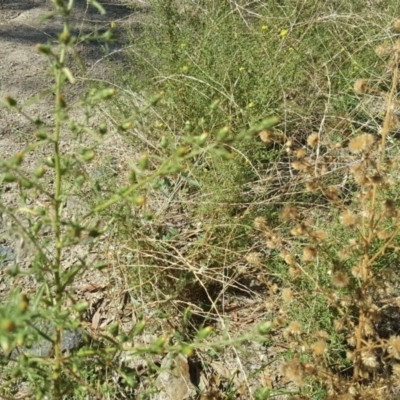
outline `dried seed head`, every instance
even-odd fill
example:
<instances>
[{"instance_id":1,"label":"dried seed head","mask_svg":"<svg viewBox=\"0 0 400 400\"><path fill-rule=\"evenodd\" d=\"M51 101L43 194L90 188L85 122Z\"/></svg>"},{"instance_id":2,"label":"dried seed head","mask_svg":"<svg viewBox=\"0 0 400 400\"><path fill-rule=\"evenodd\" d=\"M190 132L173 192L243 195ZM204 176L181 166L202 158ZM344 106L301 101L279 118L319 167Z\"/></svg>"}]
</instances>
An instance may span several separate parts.
<instances>
[{"instance_id":1,"label":"dried seed head","mask_svg":"<svg viewBox=\"0 0 400 400\"><path fill-rule=\"evenodd\" d=\"M392 336L389 338L388 345L388 351L390 355L396 359L400 360L400 337L398 336Z\"/></svg>"},{"instance_id":2,"label":"dried seed head","mask_svg":"<svg viewBox=\"0 0 400 400\"><path fill-rule=\"evenodd\" d=\"M332 276L332 281L333 285L337 287L342 288L347 286L349 282L349 277L344 272L338 271L340 272L335 272Z\"/></svg>"},{"instance_id":3,"label":"dried seed head","mask_svg":"<svg viewBox=\"0 0 400 400\"><path fill-rule=\"evenodd\" d=\"M351 153L356 154L364 152L365 153L369 152L374 144L375 144L375 137L371 134L362 134L354 138L349 142L348 147Z\"/></svg>"},{"instance_id":4,"label":"dried seed head","mask_svg":"<svg viewBox=\"0 0 400 400\"><path fill-rule=\"evenodd\" d=\"M303 250L303 256L302 258L303 262L308 263L314 261L317 255L317 252L315 248L310 246L306 246Z\"/></svg>"},{"instance_id":5,"label":"dried seed head","mask_svg":"<svg viewBox=\"0 0 400 400\"><path fill-rule=\"evenodd\" d=\"M312 133L312 134L308 136L307 141L307 145L310 147L315 147L317 146L319 141L319 137L318 133Z\"/></svg>"},{"instance_id":6,"label":"dried seed head","mask_svg":"<svg viewBox=\"0 0 400 400\"><path fill-rule=\"evenodd\" d=\"M373 336L375 332L373 327L371 323L369 321L365 321L364 325L363 326L363 331L365 335L365 336L369 337Z\"/></svg>"},{"instance_id":7,"label":"dried seed head","mask_svg":"<svg viewBox=\"0 0 400 400\"><path fill-rule=\"evenodd\" d=\"M342 261L348 260L350 256L350 252L348 248L344 248L340 250L339 249L338 254L339 260Z\"/></svg>"},{"instance_id":8,"label":"dried seed head","mask_svg":"<svg viewBox=\"0 0 400 400\"><path fill-rule=\"evenodd\" d=\"M310 164L304 160L299 160L291 163L291 165L294 170L303 171L307 170L310 166Z\"/></svg>"},{"instance_id":9,"label":"dried seed head","mask_svg":"<svg viewBox=\"0 0 400 400\"><path fill-rule=\"evenodd\" d=\"M280 257L289 265L293 265L295 262L295 260L293 256L289 253L285 251L284 251L280 253Z\"/></svg>"},{"instance_id":10,"label":"dried seed head","mask_svg":"<svg viewBox=\"0 0 400 400\"><path fill-rule=\"evenodd\" d=\"M286 288L282 289L282 299L286 302L288 303L292 301L293 297L293 293L291 289L289 288Z\"/></svg>"},{"instance_id":11,"label":"dried seed head","mask_svg":"<svg viewBox=\"0 0 400 400\"><path fill-rule=\"evenodd\" d=\"M254 267L260 268L261 266L261 261L260 254L255 252L252 252L247 255L246 259L249 264Z\"/></svg>"},{"instance_id":12,"label":"dried seed head","mask_svg":"<svg viewBox=\"0 0 400 400\"><path fill-rule=\"evenodd\" d=\"M268 229L265 218L261 217L256 217L254 221L254 227L259 230L263 231L268 230Z\"/></svg>"},{"instance_id":13,"label":"dried seed head","mask_svg":"<svg viewBox=\"0 0 400 400\"><path fill-rule=\"evenodd\" d=\"M316 231L312 233L311 234L312 239L317 242L322 242L326 240L327 240L328 236L326 232L321 230L320 231Z\"/></svg>"},{"instance_id":14,"label":"dried seed head","mask_svg":"<svg viewBox=\"0 0 400 400\"><path fill-rule=\"evenodd\" d=\"M328 186L330 187L326 188L324 192L327 197L331 200L338 200L339 198L340 193L340 189L336 186Z\"/></svg>"},{"instance_id":15,"label":"dried seed head","mask_svg":"<svg viewBox=\"0 0 400 400\"><path fill-rule=\"evenodd\" d=\"M354 228L356 224L356 218L354 214L350 211L348 210L344 212L343 212L340 217L340 221L344 227L349 228Z\"/></svg>"},{"instance_id":16,"label":"dried seed head","mask_svg":"<svg viewBox=\"0 0 400 400\"><path fill-rule=\"evenodd\" d=\"M377 235L378 239L383 240L387 239L390 236L388 231L384 230L377 233Z\"/></svg>"},{"instance_id":17,"label":"dried seed head","mask_svg":"<svg viewBox=\"0 0 400 400\"><path fill-rule=\"evenodd\" d=\"M354 277L358 279L361 279L362 277L362 271L360 267L359 266L355 266L351 268L351 272Z\"/></svg>"},{"instance_id":18,"label":"dried seed head","mask_svg":"<svg viewBox=\"0 0 400 400\"><path fill-rule=\"evenodd\" d=\"M393 23L393 27L396 32L400 32L400 19L396 19Z\"/></svg>"},{"instance_id":19,"label":"dried seed head","mask_svg":"<svg viewBox=\"0 0 400 400\"><path fill-rule=\"evenodd\" d=\"M306 190L309 192L313 192L319 188L319 185L317 181L313 180L314 181L307 182L306 185Z\"/></svg>"},{"instance_id":20,"label":"dried seed head","mask_svg":"<svg viewBox=\"0 0 400 400\"><path fill-rule=\"evenodd\" d=\"M273 131L267 130L262 130L259 135L261 140L265 143L269 144L270 143L274 141L275 137L275 135Z\"/></svg>"},{"instance_id":21,"label":"dried seed head","mask_svg":"<svg viewBox=\"0 0 400 400\"><path fill-rule=\"evenodd\" d=\"M328 341L330 338L329 334L326 331L320 330L316 332L316 336L321 339L325 341Z\"/></svg>"},{"instance_id":22,"label":"dried seed head","mask_svg":"<svg viewBox=\"0 0 400 400\"><path fill-rule=\"evenodd\" d=\"M349 350L347 351L346 352L346 357L349 361L353 361L354 359L354 352L353 352Z\"/></svg>"},{"instance_id":23,"label":"dried seed head","mask_svg":"<svg viewBox=\"0 0 400 400\"><path fill-rule=\"evenodd\" d=\"M290 276L295 277L300 275L301 274L301 270L295 265L291 265L288 271Z\"/></svg>"},{"instance_id":24,"label":"dried seed head","mask_svg":"<svg viewBox=\"0 0 400 400\"><path fill-rule=\"evenodd\" d=\"M387 58L392 53L393 49L388 43L384 43L380 45L379 45L375 48L375 52L378 57L383 58Z\"/></svg>"},{"instance_id":25,"label":"dried seed head","mask_svg":"<svg viewBox=\"0 0 400 400\"><path fill-rule=\"evenodd\" d=\"M306 234L307 233L307 229L305 225L303 224L298 224L292 229L291 229L290 233L294 236L301 236Z\"/></svg>"},{"instance_id":26,"label":"dried seed head","mask_svg":"<svg viewBox=\"0 0 400 400\"><path fill-rule=\"evenodd\" d=\"M319 340L311 345L311 349L313 352L315 356L322 356L327 350L327 345L325 341L321 340Z\"/></svg>"},{"instance_id":27,"label":"dried seed head","mask_svg":"<svg viewBox=\"0 0 400 400\"><path fill-rule=\"evenodd\" d=\"M296 207L288 205L289 206L285 206L281 212L280 217L284 222L295 220L299 217L299 214L296 208Z\"/></svg>"},{"instance_id":28,"label":"dried seed head","mask_svg":"<svg viewBox=\"0 0 400 400\"><path fill-rule=\"evenodd\" d=\"M364 79L358 79L354 84L354 92L359 95L360 95L364 94L368 92L368 82Z\"/></svg>"},{"instance_id":29,"label":"dried seed head","mask_svg":"<svg viewBox=\"0 0 400 400\"><path fill-rule=\"evenodd\" d=\"M281 368L281 372L284 377L288 380L294 383L299 386L301 386L303 382L304 371L304 367L302 363L301 363L299 359L295 358L288 363L282 365Z\"/></svg>"},{"instance_id":30,"label":"dried seed head","mask_svg":"<svg viewBox=\"0 0 400 400\"><path fill-rule=\"evenodd\" d=\"M377 368L379 364L378 363L376 359L376 357L371 351L361 352L361 359L363 364L367 367L373 369Z\"/></svg>"},{"instance_id":31,"label":"dried seed head","mask_svg":"<svg viewBox=\"0 0 400 400\"><path fill-rule=\"evenodd\" d=\"M335 320L334 323L334 329L337 331L335 332L339 332L343 331L345 323L346 322L342 319L338 319L340 320Z\"/></svg>"},{"instance_id":32,"label":"dried seed head","mask_svg":"<svg viewBox=\"0 0 400 400\"><path fill-rule=\"evenodd\" d=\"M370 176L369 179L373 184L382 184L384 181L383 177L381 175L375 174L377 175Z\"/></svg>"},{"instance_id":33,"label":"dried seed head","mask_svg":"<svg viewBox=\"0 0 400 400\"><path fill-rule=\"evenodd\" d=\"M389 199L386 199L384 202L384 211L386 216L389 217L397 217L398 213L396 206L393 200Z\"/></svg>"},{"instance_id":34,"label":"dried seed head","mask_svg":"<svg viewBox=\"0 0 400 400\"><path fill-rule=\"evenodd\" d=\"M301 330L302 331L300 323L299 323L296 321L292 321L286 329L286 333L289 335L297 335L301 334Z\"/></svg>"},{"instance_id":35,"label":"dried seed head","mask_svg":"<svg viewBox=\"0 0 400 400\"><path fill-rule=\"evenodd\" d=\"M302 148L301 148L297 150L296 151L296 156L299 160L303 159L306 155L306 150Z\"/></svg>"}]
</instances>

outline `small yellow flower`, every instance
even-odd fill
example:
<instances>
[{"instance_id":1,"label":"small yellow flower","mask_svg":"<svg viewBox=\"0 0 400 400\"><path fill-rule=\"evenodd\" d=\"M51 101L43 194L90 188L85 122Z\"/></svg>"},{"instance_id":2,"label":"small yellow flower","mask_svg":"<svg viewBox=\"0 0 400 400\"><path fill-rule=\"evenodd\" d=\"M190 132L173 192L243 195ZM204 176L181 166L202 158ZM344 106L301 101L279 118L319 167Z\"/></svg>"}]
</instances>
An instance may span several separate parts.
<instances>
[{"instance_id":1,"label":"small yellow flower","mask_svg":"<svg viewBox=\"0 0 400 400\"><path fill-rule=\"evenodd\" d=\"M280 34L281 37L284 38L287 36L289 31L286 29L281 29Z\"/></svg>"},{"instance_id":2,"label":"small yellow flower","mask_svg":"<svg viewBox=\"0 0 400 400\"><path fill-rule=\"evenodd\" d=\"M267 30L268 32L269 27L266 25L264 25L261 27L262 31L266 32Z\"/></svg>"},{"instance_id":3,"label":"small yellow flower","mask_svg":"<svg viewBox=\"0 0 400 400\"><path fill-rule=\"evenodd\" d=\"M186 46L186 43L181 43L180 47L183 49L186 48L187 44Z\"/></svg>"},{"instance_id":4,"label":"small yellow flower","mask_svg":"<svg viewBox=\"0 0 400 400\"><path fill-rule=\"evenodd\" d=\"M155 127L159 129L163 127L165 125L163 123L159 122L158 121L155 125Z\"/></svg>"},{"instance_id":5,"label":"small yellow flower","mask_svg":"<svg viewBox=\"0 0 400 400\"><path fill-rule=\"evenodd\" d=\"M116 22L112 21L110 24L111 29L115 29L116 27Z\"/></svg>"},{"instance_id":6,"label":"small yellow flower","mask_svg":"<svg viewBox=\"0 0 400 400\"><path fill-rule=\"evenodd\" d=\"M188 70L188 65L187 67L186 65L182 67L181 70L183 72L187 72Z\"/></svg>"},{"instance_id":7,"label":"small yellow flower","mask_svg":"<svg viewBox=\"0 0 400 400\"><path fill-rule=\"evenodd\" d=\"M253 108L254 107L254 103L252 102L250 102L247 107L249 108Z\"/></svg>"},{"instance_id":8,"label":"small yellow flower","mask_svg":"<svg viewBox=\"0 0 400 400\"><path fill-rule=\"evenodd\" d=\"M241 72L245 71L245 68L244 67L240 67L239 70Z\"/></svg>"}]
</instances>

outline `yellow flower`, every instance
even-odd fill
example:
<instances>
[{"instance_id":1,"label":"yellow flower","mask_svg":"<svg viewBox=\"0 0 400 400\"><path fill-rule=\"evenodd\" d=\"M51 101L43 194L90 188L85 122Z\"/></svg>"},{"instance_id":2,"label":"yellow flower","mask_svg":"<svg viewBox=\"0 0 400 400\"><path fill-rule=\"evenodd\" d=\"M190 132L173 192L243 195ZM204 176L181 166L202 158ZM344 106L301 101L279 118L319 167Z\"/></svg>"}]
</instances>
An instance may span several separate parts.
<instances>
[{"instance_id":1,"label":"yellow flower","mask_svg":"<svg viewBox=\"0 0 400 400\"><path fill-rule=\"evenodd\" d=\"M254 103L252 102L251 102L248 104L248 108L250 108L254 107Z\"/></svg>"},{"instance_id":2,"label":"yellow flower","mask_svg":"<svg viewBox=\"0 0 400 400\"><path fill-rule=\"evenodd\" d=\"M182 72L187 72L188 70L188 66L183 66L181 69Z\"/></svg>"},{"instance_id":3,"label":"yellow flower","mask_svg":"<svg viewBox=\"0 0 400 400\"><path fill-rule=\"evenodd\" d=\"M267 30L268 32L269 27L266 25L264 25L261 27L262 31L266 32Z\"/></svg>"},{"instance_id":4,"label":"yellow flower","mask_svg":"<svg viewBox=\"0 0 400 400\"><path fill-rule=\"evenodd\" d=\"M183 49L186 48L187 44L186 46L186 43L181 43L180 47Z\"/></svg>"},{"instance_id":5,"label":"yellow flower","mask_svg":"<svg viewBox=\"0 0 400 400\"><path fill-rule=\"evenodd\" d=\"M245 71L245 68L244 67L240 67L239 70L241 72Z\"/></svg>"},{"instance_id":6,"label":"yellow flower","mask_svg":"<svg viewBox=\"0 0 400 400\"><path fill-rule=\"evenodd\" d=\"M116 24L113 20L110 24L111 29L115 29L116 28Z\"/></svg>"},{"instance_id":7,"label":"yellow flower","mask_svg":"<svg viewBox=\"0 0 400 400\"><path fill-rule=\"evenodd\" d=\"M287 36L289 31L286 29L281 29L280 34L281 37L284 38Z\"/></svg>"}]
</instances>

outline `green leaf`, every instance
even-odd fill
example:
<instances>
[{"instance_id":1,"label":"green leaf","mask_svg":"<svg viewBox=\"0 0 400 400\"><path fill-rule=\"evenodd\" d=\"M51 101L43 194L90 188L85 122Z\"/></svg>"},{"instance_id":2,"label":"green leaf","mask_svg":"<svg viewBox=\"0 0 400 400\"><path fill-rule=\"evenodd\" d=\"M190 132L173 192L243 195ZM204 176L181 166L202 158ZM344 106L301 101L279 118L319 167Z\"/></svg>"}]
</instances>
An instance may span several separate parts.
<instances>
[{"instance_id":1,"label":"green leaf","mask_svg":"<svg viewBox=\"0 0 400 400\"><path fill-rule=\"evenodd\" d=\"M89 4L93 5L99 12L100 14L104 15L106 12L103 6L96 1L97 0L89 0Z\"/></svg>"}]
</instances>

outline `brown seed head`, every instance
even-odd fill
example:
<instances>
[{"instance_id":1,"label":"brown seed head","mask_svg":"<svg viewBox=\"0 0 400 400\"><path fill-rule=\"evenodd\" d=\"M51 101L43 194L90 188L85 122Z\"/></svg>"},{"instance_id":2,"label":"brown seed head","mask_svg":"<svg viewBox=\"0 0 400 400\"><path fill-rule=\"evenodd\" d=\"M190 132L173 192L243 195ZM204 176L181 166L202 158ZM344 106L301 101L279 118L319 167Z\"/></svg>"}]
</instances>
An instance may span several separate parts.
<instances>
[{"instance_id":1,"label":"brown seed head","mask_svg":"<svg viewBox=\"0 0 400 400\"><path fill-rule=\"evenodd\" d=\"M355 216L351 211L347 210L342 213L340 217L340 221L344 227L348 228L352 228L355 227L357 221Z\"/></svg>"},{"instance_id":2,"label":"brown seed head","mask_svg":"<svg viewBox=\"0 0 400 400\"><path fill-rule=\"evenodd\" d=\"M358 279L362 278L362 272L360 267L359 266L355 266L351 268L351 272L354 277Z\"/></svg>"},{"instance_id":3,"label":"brown seed head","mask_svg":"<svg viewBox=\"0 0 400 400\"><path fill-rule=\"evenodd\" d=\"M337 287L342 288L347 286L349 282L349 277L343 272L337 272L332 275L332 281L333 285Z\"/></svg>"},{"instance_id":4,"label":"brown seed head","mask_svg":"<svg viewBox=\"0 0 400 400\"><path fill-rule=\"evenodd\" d=\"M311 345L311 349L315 356L322 356L327 350L327 345L325 341L321 340L319 340Z\"/></svg>"},{"instance_id":5,"label":"brown seed head","mask_svg":"<svg viewBox=\"0 0 400 400\"><path fill-rule=\"evenodd\" d=\"M393 23L393 27L396 32L400 32L400 19L396 19Z\"/></svg>"},{"instance_id":6,"label":"brown seed head","mask_svg":"<svg viewBox=\"0 0 400 400\"><path fill-rule=\"evenodd\" d=\"M282 298L285 302L289 303L290 302L293 300L293 293L291 289L289 288L286 288L282 289Z\"/></svg>"},{"instance_id":7,"label":"brown seed head","mask_svg":"<svg viewBox=\"0 0 400 400\"><path fill-rule=\"evenodd\" d=\"M312 133L312 134L308 136L307 141L307 145L310 147L315 147L317 146L319 141L319 137L318 133Z\"/></svg>"},{"instance_id":8,"label":"brown seed head","mask_svg":"<svg viewBox=\"0 0 400 400\"><path fill-rule=\"evenodd\" d=\"M289 205L287 206L285 206L281 212L280 217L284 222L295 220L299 217L299 214L296 208L296 207Z\"/></svg>"},{"instance_id":9,"label":"brown seed head","mask_svg":"<svg viewBox=\"0 0 400 400\"><path fill-rule=\"evenodd\" d=\"M302 148L301 148L297 150L296 151L296 157L299 159L303 159L306 155L306 150Z\"/></svg>"},{"instance_id":10,"label":"brown seed head","mask_svg":"<svg viewBox=\"0 0 400 400\"><path fill-rule=\"evenodd\" d=\"M274 132L269 130L264 130L259 133L260 138L263 142L268 144L273 142L275 138Z\"/></svg>"},{"instance_id":11,"label":"brown seed head","mask_svg":"<svg viewBox=\"0 0 400 400\"><path fill-rule=\"evenodd\" d=\"M254 221L254 225L256 229L263 231L268 229L267 226L265 218L261 217L256 217Z\"/></svg>"},{"instance_id":12,"label":"brown seed head","mask_svg":"<svg viewBox=\"0 0 400 400\"><path fill-rule=\"evenodd\" d=\"M291 165L294 170L303 171L307 170L310 166L310 164L304 160L299 160L291 163Z\"/></svg>"},{"instance_id":13,"label":"brown seed head","mask_svg":"<svg viewBox=\"0 0 400 400\"><path fill-rule=\"evenodd\" d=\"M367 367L373 369L377 368L379 364L378 363L376 357L372 351L366 351L361 353L361 359L363 364Z\"/></svg>"},{"instance_id":14,"label":"brown seed head","mask_svg":"<svg viewBox=\"0 0 400 400\"><path fill-rule=\"evenodd\" d=\"M316 180L312 180L312 181L306 183L306 190L309 192L313 192L318 189L319 185L319 184Z\"/></svg>"},{"instance_id":15,"label":"brown seed head","mask_svg":"<svg viewBox=\"0 0 400 400\"><path fill-rule=\"evenodd\" d=\"M331 200L338 200L339 198L340 193L340 189L336 186L328 186L330 187L326 188L324 192L327 197Z\"/></svg>"},{"instance_id":16,"label":"brown seed head","mask_svg":"<svg viewBox=\"0 0 400 400\"><path fill-rule=\"evenodd\" d=\"M308 263L314 261L317 255L317 252L315 248L310 246L306 246L303 250L303 256L302 258L303 262Z\"/></svg>"},{"instance_id":17,"label":"brown seed head","mask_svg":"<svg viewBox=\"0 0 400 400\"><path fill-rule=\"evenodd\" d=\"M359 95L360 95L364 94L368 92L368 84L366 80L362 79L358 79L354 84L354 92Z\"/></svg>"},{"instance_id":18,"label":"brown seed head","mask_svg":"<svg viewBox=\"0 0 400 400\"><path fill-rule=\"evenodd\" d=\"M280 257L289 265L293 265L295 262L295 260L293 256L289 253L285 251L283 251L280 253Z\"/></svg>"},{"instance_id":19,"label":"brown seed head","mask_svg":"<svg viewBox=\"0 0 400 400\"><path fill-rule=\"evenodd\" d=\"M258 267L257 268L261 267L261 259L260 254L255 252L252 252L247 255L246 259L249 264L254 267Z\"/></svg>"},{"instance_id":20,"label":"brown seed head","mask_svg":"<svg viewBox=\"0 0 400 400\"><path fill-rule=\"evenodd\" d=\"M301 363L299 359L295 358L288 363L282 365L281 370L282 375L288 380L294 383L299 386L301 386L303 382L304 368L303 364Z\"/></svg>"},{"instance_id":21,"label":"brown seed head","mask_svg":"<svg viewBox=\"0 0 400 400\"><path fill-rule=\"evenodd\" d=\"M294 236L301 236L306 234L307 233L307 229L305 225L303 224L298 224L292 229L291 229L290 233Z\"/></svg>"},{"instance_id":22,"label":"brown seed head","mask_svg":"<svg viewBox=\"0 0 400 400\"><path fill-rule=\"evenodd\" d=\"M354 138L349 142L348 147L351 153L356 154L361 153L365 153L369 152L375 143L375 137L371 134L362 134Z\"/></svg>"},{"instance_id":23,"label":"brown seed head","mask_svg":"<svg viewBox=\"0 0 400 400\"><path fill-rule=\"evenodd\" d=\"M375 52L379 58L387 58L392 53L393 49L388 43L384 43L380 45L379 45L375 48Z\"/></svg>"},{"instance_id":24,"label":"brown seed head","mask_svg":"<svg viewBox=\"0 0 400 400\"><path fill-rule=\"evenodd\" d=\"M384 211L386 216L389 217L397 217L398 213L395 203L392 199L386 199L384 202Z\"/></svg>"},{"instance_id":25,"label":"brown seed head","mask_svg":"<svg viewBox=\"0 0 400 400\"><path fill-rule=\"evenodd\" d=\"M390 355L396 359L400 360L400 336L392 336L389 338L388 345L388 351Z\"/></svg>"},{"instance_id":26,"label":"brown seed head","mask_svg":"<svg viewBox=\"0 0 400 400\"><path fill-rule=\"evenodd\" d=\"M296 335L300 334L302 330L301 327L300 323L299 323L296 321L292 321L286 329L287 333L291 335Z\"/></svg>"},{"instance_id":27,"label":"brown seed head","mask_svg":"<svg viewBox=\"0 0 400 400\"><path fill-rule=\"evenodd\" d=\"M316 242L322 242L326 240L327 240L328 236L326 232L321 230L311 233L311 235L312 239Z\"/></svg>"}]
</instances>

